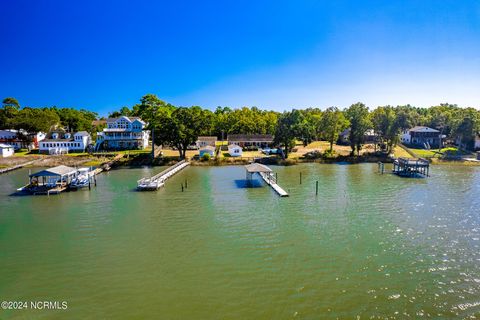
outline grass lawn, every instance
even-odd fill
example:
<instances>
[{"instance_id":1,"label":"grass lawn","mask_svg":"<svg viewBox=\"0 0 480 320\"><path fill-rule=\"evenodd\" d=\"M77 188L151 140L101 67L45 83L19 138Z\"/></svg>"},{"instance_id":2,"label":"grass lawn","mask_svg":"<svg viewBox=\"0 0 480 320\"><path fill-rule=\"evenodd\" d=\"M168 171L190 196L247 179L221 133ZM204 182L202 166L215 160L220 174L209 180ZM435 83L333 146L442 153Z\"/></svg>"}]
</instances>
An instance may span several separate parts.
<instances>
[{"instance_id":1,"label":"grass lawn","mask_svg":"<svg viewBox=\"0 0 480 320\"><path fill-rule=\"evenodd\" d=\"M168 157L179 157L179 151L177 150L166 149L162 149L163 156ZM192 158L194 156L199 154L199 151L197 150L187 150L186 153L186 157Z\"/></svg>"},{"instance_id":2,"label":"grass lawn","mask_svg":"<svg viewBox=\"0 0 480 320\"><path fill-rule=\"evenodd\" d=\"M412 157L406 150L399 146L396 146L394 149L394 156L398 158L400 157L407 158L412 158Z\"/></svg>"},{"instance_id":3,"label":"grass lawn","mask_svg":"<svg viewBox=\"0 0 480 320\"><path fill-rule=\"evenodd\" d=\"M467 155L470 153L467 153L455 147L446 147L448 148L436 149L427 150L425 149L409 148L411 151L415 153L418 157L433 158L437 158L441 157L442 154L447 153L455 155L457 154L460 155Z\"/></svg>"}]
</instances>

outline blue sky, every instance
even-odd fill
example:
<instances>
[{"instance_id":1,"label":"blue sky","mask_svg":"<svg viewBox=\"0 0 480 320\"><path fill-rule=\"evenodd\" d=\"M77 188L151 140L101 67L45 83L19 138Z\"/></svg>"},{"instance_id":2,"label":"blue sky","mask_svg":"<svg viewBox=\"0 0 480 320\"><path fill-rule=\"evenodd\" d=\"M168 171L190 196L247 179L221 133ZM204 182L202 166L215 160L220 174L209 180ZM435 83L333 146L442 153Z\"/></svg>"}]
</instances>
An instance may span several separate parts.
<instances>
[{"instance_id":1,"label":"blue sky","mask_svg":"<svg viewBox=\"0 0 480 320\"><path fill-rule=\"evenodd\" d=\"M199 105L212 109L219 105L232 107L253 106L278 110L316 106L323 108L334 105L342 108L360 100L371 107L388 104L395 105L409 103L418 106L427 106L448 102L465 106L480 107L480 1L458 1L309 1L245 1L239 0L209 1L46 1L0 0L0 38L2 45L0 52L0 97L15 96L22 105L39 106L53 105L91 109L103 114L125 105L133 105L145 93L153 93L175 105Z\"/></svg>"}]
</instances>

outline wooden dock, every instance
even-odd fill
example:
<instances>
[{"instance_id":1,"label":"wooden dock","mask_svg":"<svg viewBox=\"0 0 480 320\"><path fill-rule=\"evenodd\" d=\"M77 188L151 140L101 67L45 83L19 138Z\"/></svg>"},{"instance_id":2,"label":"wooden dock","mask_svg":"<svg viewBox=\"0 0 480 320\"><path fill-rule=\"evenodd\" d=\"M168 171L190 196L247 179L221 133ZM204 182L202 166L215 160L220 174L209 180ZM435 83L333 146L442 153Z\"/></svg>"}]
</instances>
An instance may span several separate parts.
<instances>
[{"instance_id":1,"label":"wooden dock","mask_svg":"<svg viewBox=\"0 0 480 320\"><path fill-rule=\"evenodd\" d=\"M287 197L289 196L287 192L280 187L276 182L275 176L274 176L273 172L267 173L266 173L263 172L259 173L263 180L269 185L282 197Z\"/></svg>"},{"instance_id":2,"label":"wooden dock","mask_svg":"<svg viewBox=\"0 0 480 320\"><path fill-rule=\"evenodd\" d=\"M425 159L421 158L416 159L404 158L399 158L393 162L393 173L400 176L405 177L429 177L429 161Z\"/></svg>"},{"instance_id":3,"label":"wooden dock","mask_svg":"<svg viewBox=\"0 0 480 320\"><path fill-rule=\"evenodd\" d=\"M25 167L25 166L33 164L42 159L36 159L31 161L30 161L20 164L11 167L3 168L5 169L0 169L0 174L6 173L11 171L19 169Z\"/></svg>"},{"instance_id":4,"label":"wooden dock","mask_svg":"<svg viewBox=\"0 0 480 320\"><path fill-rule=\"evenodd\" d=\"M184 160L182 160L174 165L159 173L149 178L143 178L137 181L137 190L142 191L152 191L157 190L165 184L165 181L189 165L190 163Z\"/></svg>"},{"instance_id":5,"label":"wooden dock","mask_svg":"<svg viewBox=\"0 0 480 320\"><path fill-rule=\"evenodd\" d=\"M276 178L273 173L272 169L265 165L257 163L253 163L245 166L246 171L247 181L251 181L253 173L258 173L267 184L272 187L274 191L275 191L282 197L287 197L288 193L281 188L276 182Z\"/></svg>"}]
</instances>

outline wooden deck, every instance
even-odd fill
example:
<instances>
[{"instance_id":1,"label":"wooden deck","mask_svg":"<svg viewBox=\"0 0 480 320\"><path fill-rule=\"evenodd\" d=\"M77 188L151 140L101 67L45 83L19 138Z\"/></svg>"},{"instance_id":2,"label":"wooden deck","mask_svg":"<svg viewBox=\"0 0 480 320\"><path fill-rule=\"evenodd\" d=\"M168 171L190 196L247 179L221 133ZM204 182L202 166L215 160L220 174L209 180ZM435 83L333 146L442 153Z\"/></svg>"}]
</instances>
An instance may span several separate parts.
<instances>
[{"instance_id":1,"label":"wooden deck","mask_svg":"<svg viewBox=\"0 0 480 320\"><path fill-rule=\"evenodd\" d=\"M287 197L289 196L287 192L280 187L276 182L275 176L274 176L272 172L268 173L260 172L260 175L265 182L266 183L273 188L273 190L277 192L281 197Z\"/></svg>"},{"instance_id":2,"label":"wooden deck","mask_svg":"<svg viewBox=\"0 0 480 320\"><path fill-rule=\"evenodd\" d=\"M149 178L143 178L137 181L137 190L142 191L154 191L165 185L165 181L180 171L187 167L190 163L183 160L174 165L159 173Z\"/></svg>"},{"instance_id":3,"label":"wooden deck","mask_svg":"<svg viewBox=\"0 0 480 320\"><path fill-rule=\"evenodd\" d=\"M399 176L406 177L429 177L429 166L430 164L428 160L421 158L416 159L404 158L399 158L393 162L393 173Z\"/></svg>"}]
</instances>

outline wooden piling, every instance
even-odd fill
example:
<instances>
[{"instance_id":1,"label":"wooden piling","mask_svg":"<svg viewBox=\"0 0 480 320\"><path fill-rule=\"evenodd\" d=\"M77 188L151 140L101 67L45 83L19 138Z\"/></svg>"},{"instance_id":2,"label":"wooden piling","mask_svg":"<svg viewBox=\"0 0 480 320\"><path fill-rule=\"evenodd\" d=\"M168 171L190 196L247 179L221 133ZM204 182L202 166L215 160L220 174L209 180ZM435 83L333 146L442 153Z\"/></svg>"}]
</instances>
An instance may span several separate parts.
<instances>
[{"instance_id":1,"label":"wooden piling","mask_svg":"<svg viewBox=\"0 0 480 320\"><path fill-rule=\"evenodd\" d=\"M300 184L302 184L302 172L300 172Z\"/></svg>"},{"instance_id":2,"label":"wooden piling","mask_svg":"<svg viewBox=\"0 0 480 320\"><path fill-rule=\"evenodd\" d=\"M318 181L316 181L316 197L318 194Z\"/></svg>"}]
</instances>

